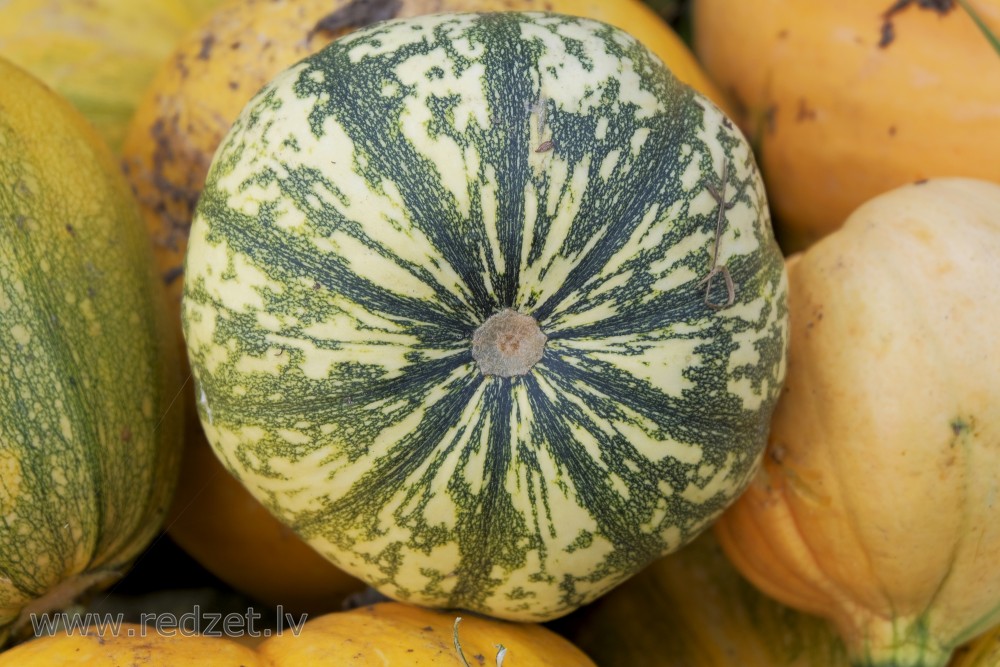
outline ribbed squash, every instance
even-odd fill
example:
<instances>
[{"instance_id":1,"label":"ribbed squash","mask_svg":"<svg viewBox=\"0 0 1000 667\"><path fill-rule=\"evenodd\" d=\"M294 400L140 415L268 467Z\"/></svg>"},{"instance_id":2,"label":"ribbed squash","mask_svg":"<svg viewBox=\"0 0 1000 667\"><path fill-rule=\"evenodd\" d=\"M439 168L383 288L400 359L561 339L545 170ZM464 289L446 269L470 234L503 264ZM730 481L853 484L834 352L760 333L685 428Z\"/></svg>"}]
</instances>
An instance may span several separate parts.
<instances>
[{"instance_id":1,"label":"ribbed squash","mask_svg":"<svg viewBox=\"0 0 1000 667\"><path fill-rule=\"evenodd\" d=\"M449 10L555 9L607 21L629 31L655 51L677 76L721 104L722 100L680 39L638 0L620 0L611 4L602 0L404 0L381 3L329 0L271 1L250 0L225 5L185 38L166 62L136 112L125 144L123 161L156 246L157 266L169 292L172 317L178 324L183 278L182 263L194 206L201 191L212 154L252 94L283 69L327 44L335 37L377 20ZM243 488L215 459L200 433L192 395L189 400L193 424L189 425L180 486L175 497L168 530L173 539L212 572L230 584L268 603L315 610L336 608L343 593L358 584L297 539Z\"/></svg>"},{"instance_id":2,"label":"ribbed squash","mask_svg":"<svg viewBox=\"0 0 1000 667\"><path fill-rule=\"evenodd\" d=\"M636 39L606 24L551 14L494 13L435 16L389 22L351 33L277 77L250 103L219 150L199 203L188 247L183 316L202 425L217 454L258 499L333 562L394 598L432 605L467 608L511 619L551 619L595 598L654 559L694 538L742 489L758 462L784 368L786 333L784 264L771 233L763 189L748 146L716 106L674 78Z\"/></svg>"},{"instance_id":3,"label":"ribbed squash","mask_svg":"<svg viewBox=\"0 0 1000 667\"><path fill-rule=\"evenodd\" d=\"M746 492L717 523L720 540L739 569L760 588L789 605L831 618L846 641L853 665L943 666L954 648L1000 621L1000 507L995 500L1000 480L1000 344L991 317L1000 310L1000 295L993 288L1000 280L1000 185L969 179L938 179L897 189L871 200L854 213L843 226L789 263L791 339L787 381L773 418L765 463Z\"/></svg>"},{"instance_id":4,"label":"ribbed squash","mask_svg":"<svg viewBox=\"0 0 1000 667\"><path fill-rule=\"evenodd\" d=\"M0 296L0 500L0 640L29 613L66 603L93 585L115 579L159 529L175 481L179 456L180 405L172 403L180 388L176 351L163 319L162 292L152 272L150 247L134 201L109 149L83 117L64 100L27 73L0 58Z\"/></svg>"},{"instance_id":5,"label":"ribbed squash","mask_svg":"<svg viewBox=\"0 0 1000 667\"><path fill-rule=\"evenodd\" d=\"M1000 56L965 9L970 7L995 34L1000 36L1000 0L913 2L858 0L814 3L795 0L696 0L691 7L695 50L710 76L742 109L734 118L756 148L782 246L789 252L800 250L837 228L855 208L876 195L921 178L963 176L1000 182L1000 163L995 154L1000 142Z\"/></svg>"},{"instance_id":6,"label":"ribbed squash","mask_svg":"<svg viewBox=\"0 0 1000 667\"><path fill-rule=\"evenodd\" d=\"M190 631L170 627L158 633L153 624L123 624L118 632L93 628L85 634L43 636L0 654L0 667L49 667L54 664L93 667L118 667L122 665L142 665L152 667L202 666L209 667L342 667L425 667L447 665L501 665L505 667L596 667L586 655L562 637L540 625L507 623L475 616L461 616L390 602L312 618L296 631L287 627L281 634L273 634L255 648L221 637L221 627L210 631L214 636L185 634ZM248 629L247 624L233 624L238 632ZM275 632L272 628L258 629L253 632Z\"/></svg>"},{"instance_id":7,"label":"ribbed squash","mask_svg":"<svg viewBox=\"0 0 1000 667\"><path fill-rule=\"evenodd\" d=\"M164 59L184 33L195 25L196 16L182 0L4 0L0 5L0 55L29 71L73 103L96 127L115 153L120 150L126 129L138 102Z\"/></svg>"},{"instance_id":8,"label":"ribbed squash","mask_svg":"<svg viewBox=\"0 0 1000 667\"><path fill-rule=\"evenodd\" d=\"M812 667L847 667L848 662L843 643L825 620L799 612L770 599L742 577L729 562L710 531L676 553L654 561L647 569L580 611L569 626L568 637L603 667Z\"/></svg>"}]
</instances>

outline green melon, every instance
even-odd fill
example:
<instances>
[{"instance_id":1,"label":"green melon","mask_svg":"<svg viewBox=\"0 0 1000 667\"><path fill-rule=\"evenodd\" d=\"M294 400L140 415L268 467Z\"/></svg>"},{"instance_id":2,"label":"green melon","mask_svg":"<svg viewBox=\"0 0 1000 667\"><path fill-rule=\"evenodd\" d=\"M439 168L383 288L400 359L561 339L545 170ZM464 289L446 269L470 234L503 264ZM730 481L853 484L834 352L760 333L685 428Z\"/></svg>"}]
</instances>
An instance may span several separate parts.
<instances>
[{"instance_id":1,"label":"green melon","mask_svg":"<svg viewBox=\"0 0 1000 667\"><path fill-rule=\"evenodd\" d=\"M176 479L180 455L181 401L173 402L181 388L177 349L167 323L161 288L152 268L151 247L132 195L109 148L79 112L28 73L0 58L0 320L0 640L19 626L29 629L30 614L63 606L91 587L118 578L159 529Z\"/></svg>"},{"instance_id":2,"label":"green melon","mask_svg":"<svg viewBox=\"0 0 1000 667\"><path fill-rule=\"evenodd\" d=\"M392 598L428 605L466 608L509 619L540 620L563 615L692 539L740 493L760 459L774 402L783 378L787 339L786 280L781 254L773 240L763 186L746 141L711 103L680 82L628 34L601 23L555 14L448 14L388 22L353 33L282 73L251 101L216 154L194 221L187 258L183 317L202 423L218 455L251 492L321 553Z\"/></svg>"}]
</instances>

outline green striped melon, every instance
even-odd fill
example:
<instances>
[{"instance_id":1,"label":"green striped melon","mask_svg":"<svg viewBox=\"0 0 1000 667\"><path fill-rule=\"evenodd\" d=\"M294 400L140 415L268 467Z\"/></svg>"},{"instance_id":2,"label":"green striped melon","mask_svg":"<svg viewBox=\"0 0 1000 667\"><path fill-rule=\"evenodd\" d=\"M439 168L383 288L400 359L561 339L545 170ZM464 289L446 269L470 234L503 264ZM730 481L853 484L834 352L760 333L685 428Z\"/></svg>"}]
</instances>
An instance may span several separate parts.
<instances>
[{"instance_id":1,"label":"green striped melon","mask_svg":"<svg viewBox=\"0 0 1000 667\"><path fill-rule=\"evenodd\" d=\"M773 405L783 377L787 337L785 272L772 235L763 187L747 143L715 106L683 84L628 34L601 23L556 14L444 14L382 23L347 36L278 76L251 101L216 154L193 224L186 264L183 320L204 430L221 459L266 506L336 564L394 598L427 605L465 608L509 619L542 620L568 613L694 537L740 493L760 458Z\"/></svg>"},{"instance_id":2,"label":"green striped melon","mask_svg":"<svg viewBox=\"0 0 1000 667\"><path fill-rule=\"evenodd\" d=\"M114 155L84 116L32 75L0 57L0 255L0 642L30 629L31 614L65 606L87 590L120 577L160 529L179 469L182 419L178 351L168 325L163 292L153 270L152 251L135 202Z\"/></svg>"}]
</instances>

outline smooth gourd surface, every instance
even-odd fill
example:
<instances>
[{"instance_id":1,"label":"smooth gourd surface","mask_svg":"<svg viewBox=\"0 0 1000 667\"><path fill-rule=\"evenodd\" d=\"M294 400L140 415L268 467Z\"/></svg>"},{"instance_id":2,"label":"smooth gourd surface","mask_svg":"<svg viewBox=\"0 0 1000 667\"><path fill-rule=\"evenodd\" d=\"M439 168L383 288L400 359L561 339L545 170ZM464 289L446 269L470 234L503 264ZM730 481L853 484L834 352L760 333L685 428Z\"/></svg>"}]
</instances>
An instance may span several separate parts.
<instances>
[{"instance_id":1,"label":"smooth gourd surface","mask_svg":"<svg viewBox=\"0 0 1000 667\"><path fill-rule=\"evenodd\" d=\"M605 24L545 14L468 15L402 20L355 32L281 75L254 98L217 154L193 224L187 258L183 315L202 424L218 455L254 495L332 561L396 598L525 619L557 616L593 598L659 555L690 540L738 494L759 459L768 417L783 374L785 323L783 262L771 236L762 186L747 144L716 107L677 80L630 36ZM472 357L472 334L486 319L506 308L531 316L547 337L542 358L523 376L484 375Z\"/></svg>"}]
</instances>

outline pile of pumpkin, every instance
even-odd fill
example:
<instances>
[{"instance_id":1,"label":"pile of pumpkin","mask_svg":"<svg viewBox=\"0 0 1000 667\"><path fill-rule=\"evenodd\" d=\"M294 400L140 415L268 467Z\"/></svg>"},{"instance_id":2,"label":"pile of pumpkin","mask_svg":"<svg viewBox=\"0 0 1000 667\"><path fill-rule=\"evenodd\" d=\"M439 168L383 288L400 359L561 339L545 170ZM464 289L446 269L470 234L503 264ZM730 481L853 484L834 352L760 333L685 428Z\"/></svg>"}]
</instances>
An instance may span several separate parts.
<instances>
[{"instance_id":1,"label":"pile of pumpkin","mask_svg":"<svg viewBox=\"0 0 1000 667\"><path fill-rule=\"evenodd\" d=\"M97 0L0 2L0 536L0 665L84 663L253 665L370 664L873 666L1000 666L1000 343L990 323L1000 304L1000 2L993 0L650 2L635 0ZM302 631L243 641L180 633L108 631L32 637L32 618L101 601L162 533L247 600L310 614Z\"/></svg>"}]
</instances>

